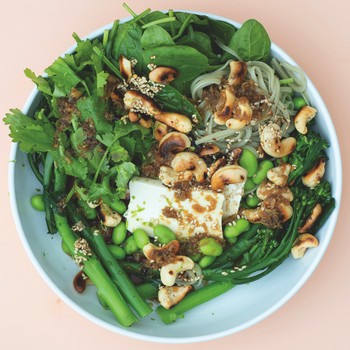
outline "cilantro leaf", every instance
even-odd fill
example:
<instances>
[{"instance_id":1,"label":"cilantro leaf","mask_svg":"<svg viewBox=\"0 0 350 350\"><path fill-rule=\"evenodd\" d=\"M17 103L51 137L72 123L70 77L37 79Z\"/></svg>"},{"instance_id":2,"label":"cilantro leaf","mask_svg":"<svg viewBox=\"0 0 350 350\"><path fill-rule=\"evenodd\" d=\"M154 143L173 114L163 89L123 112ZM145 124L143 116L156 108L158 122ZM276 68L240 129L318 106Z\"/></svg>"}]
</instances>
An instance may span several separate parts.
<instances>
[{"instance_id":1,"label":"cilantro leaf","mask_svg":"<svg viewBox=\"0 0 350 350\"><path fill-rule=\"evenodd\" d=\"M138 170L135 164L134 164L130 162L124 162L116 166L117 170L116 182L117 190L117 194L121 199L125 198L127 189L128 183L132 177L132 176L137 175L139 174Z\"/></svg>"},{"instance_id":2,"label":"cilantro leaf","mask_svg":"<svg viewBox=\"0 0 350 350\"><path fill-rule=\"evenodd\" d=\"M77 103L77 108L81 111L82 119L85 120L90 118L93 120L95 128L98 133L106 133L112 131L112 124L108 122L108 121L105 117L106 105L102 98L95 96L91 96L89 97L80 99Z\"/></svg>"},{"instance_id":3,"label":"cilantro leaf","mask_svg":"<svg viewBox=\"0 0 350 350\"><path fill-rule=\"evenodd\" d=\"M48 80L45 78L39 75L40 76L36 76L34 72L28 68L24 70L25 75L34 82L37 86L38 90L48 95L52 96L52 90Z\"/></svg>"},{"instance_id":4,"label":"cilantro leaf","mask_svg":"<svg viewBox=\"0 0 350 350\"><path fill-rule=\"evenodd\" d=\"M71 55L66 55L65 58L59 57L52 65L48 67L45 71L55 84L55 87L53 95L59 97L67 96L70 92L72 88L77 86L78 82L79 83L85 84L69 65L66 61L72 60Z\"/></svg>"},{"instance_id":5,"label":"cilantro leaf","mask_svg":"<svg viewBox=\"0 0 350 350\"><path fill-rule=\"evenodd\" d=\"M33 152L45 152L53 150L54 130L52 125L45 116L43 110L39 111L36 116L36 119L31 118L24 114L18 109L11 109L4 119L5 124L9 125L10 132L10 136L13 140L13 142L19 142L20 149L24 152L28 153Z\"/></svg>"}]
</instances>

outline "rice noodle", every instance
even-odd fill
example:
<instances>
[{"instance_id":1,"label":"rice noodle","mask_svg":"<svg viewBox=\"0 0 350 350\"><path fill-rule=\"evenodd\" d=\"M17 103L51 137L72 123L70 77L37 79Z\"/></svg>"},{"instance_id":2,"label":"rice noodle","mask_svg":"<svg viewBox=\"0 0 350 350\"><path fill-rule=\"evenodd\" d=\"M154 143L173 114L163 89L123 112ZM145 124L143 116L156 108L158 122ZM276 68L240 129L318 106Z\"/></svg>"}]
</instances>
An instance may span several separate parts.
<instances>
[{"instance_id":1,"label":"rice noodle","mask_svg":"<svg viewBox=\"0 0 350 350\"><path fill-rule=\"evenodd\" d=\"M264 62L256 61L247 62L247 80L252 80L256 85L256 91L262 95L265 96L271 106L272 115L260 121L256 121L254 125L250 124L240 130L235 130L229 129L224 125L219 125L214 122L213 111L205 108L205 101L200 102L198 107L205 111L203 119L205 128L201 129L198 128L194 130L195 142L197 145L205 143L214 143L223 150L240 147L247 147L251 150L257 147L260 143L259 132L260 126L271 121L278 124L281 129L282 136L286 137L294 130L294 125L291 121L292 117L296 114L292 97L295 93L300 94L308 101L306 90L306 79L300 68L294 67L286 62L279 62L277 58L273 58L270 66ZM192 98L197 101L202 99L203 88L213 85L221 85L223 78L229 74L228 64L233 60L229 60L219 69L213 72L201 75L194 80L191 86L191 90ZM237 57L232 50L218 41L218 45L224 50ZM292 77L292 82L285 85L281 86L280 79L288 79Z\"/></svg>"}]
</instances>

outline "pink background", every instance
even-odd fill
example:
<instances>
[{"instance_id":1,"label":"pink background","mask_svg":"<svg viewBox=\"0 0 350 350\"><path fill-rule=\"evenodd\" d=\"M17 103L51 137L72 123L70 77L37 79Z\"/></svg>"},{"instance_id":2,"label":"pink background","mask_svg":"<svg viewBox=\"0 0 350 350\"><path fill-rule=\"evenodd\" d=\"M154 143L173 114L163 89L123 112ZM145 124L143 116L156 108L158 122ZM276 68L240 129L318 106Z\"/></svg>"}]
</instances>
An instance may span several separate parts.
<instances>
[{"instance_id":1,"label":"pink background","mask_svg":"<svg viewBox=\"0 0 350 350\"><path fill-rule=\"evenodd\" d=\"M186 9L204 11L228 17L241 22L249 18L255 18L263 23L274 42L290 54L304 69L316 86L329 109L339 137L342 152L344 173L343 200L338 223L328 250L316 271L300 291L284 306L271 316L249 329L222 339L195 345L180 345L183 350L199 347L203 350L212 348L259 349L318 349L349 349L350 301L350 267L349 200L350 187L345 175L350 169L349 155L350 141L349 133L350 119L349 109L350 53L349 5L347 0L286 0L270 0L262 2L258 0L172 1L159 0L143 1L129 0L128 4L138 13L149 6L153 9ZM1 205L0 264L0 348L5 350L12 349L60 349L78 347L88 349L100 348L137 349L175 349L175 345L165 345L142 342L109 332L86 320L63 303L51 290L37 273L26 254L17 234L9 207L7 168L11 143L7 135L9 130L0 122ZM127 14L121 6L121 1L104 0L94 1L79 0L71 1L18 0L2 2L0 13L1 50L0 59L0 113L1 119L10 108L23 106L33 87L32 83L24 76L23 70L27 67L40 74L56 57L73 44L71 34L75 31L82 37L99 27Z\"/></svg>"}]
</instances>

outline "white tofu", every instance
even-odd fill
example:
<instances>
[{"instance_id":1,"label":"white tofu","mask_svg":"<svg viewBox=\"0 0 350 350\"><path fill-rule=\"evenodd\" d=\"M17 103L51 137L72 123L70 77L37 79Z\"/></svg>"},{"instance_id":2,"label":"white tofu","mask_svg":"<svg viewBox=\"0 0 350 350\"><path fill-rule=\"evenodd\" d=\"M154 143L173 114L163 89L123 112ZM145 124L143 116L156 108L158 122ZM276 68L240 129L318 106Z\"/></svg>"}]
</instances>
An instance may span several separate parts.
<instances>
[{"instance_id":1,"label":"white tofu","mask_svg":"<svg viewBox=\"0 0 350 350\"><path fill-rule=\"evenodd\" d=\"M127 212L123 215L126 217L128 230L132 232L138 228L144 229L149 236L153 236L153 226L157 224L162 224L168 227L176 234L178 238L187 238L199 233L208 233L222 238L222 218L235 214L238 209L243 186L234 185L230 185L222 194L211 190L197 189L193 189L189 198L182 200L178 200L175 195L175 191L165 186L159 180L136 177L129 182L130 197L130 201ZM173 215L169 217L169 209Z\"/></svg>"}]
</instances>

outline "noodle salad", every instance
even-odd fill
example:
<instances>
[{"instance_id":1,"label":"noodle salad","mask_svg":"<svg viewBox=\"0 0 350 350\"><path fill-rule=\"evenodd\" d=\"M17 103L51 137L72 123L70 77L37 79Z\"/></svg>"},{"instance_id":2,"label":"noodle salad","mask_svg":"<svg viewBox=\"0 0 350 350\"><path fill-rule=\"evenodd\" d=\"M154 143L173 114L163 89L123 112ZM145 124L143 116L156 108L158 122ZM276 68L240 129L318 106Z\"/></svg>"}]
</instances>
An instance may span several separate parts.
<instances>
[{"instance_id":1,"label":"noodle salad","mask_svg":"<svg viewBox=\"0 0 350 350\"><path fill-rule=\"evenodd\" d=\"M289 258L301 259L309 248L318 247L317 233L335 207L330 184L325 178L328 142L312 128L318 116L307 95L307 81L302 70L271 55L271 40L262 24L252 18L239 27L206 16L169 10L165 13L148 9L138 15L125 5L134 18L122 23L118 20L97 39L82 39L74 32L75 51L60 57L47 68L43 77L26 68L25 73L36 85L42 96L34 115L27 115L14 108L3 119L10 129L10 136L28 156L29 163L37 179L42 185L42 191L29 199L34 209L45 212L48 234L59 234L62 239L62 248L77 266L76 276L66 276L78 293L82 293L93 284L104 312L112 312L121 325L129 326L155 311L164 323L172 323L193 308L226 292L235 286L252 282L268 274Z\"/></svg>"}]
</instances>

